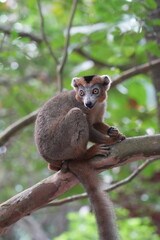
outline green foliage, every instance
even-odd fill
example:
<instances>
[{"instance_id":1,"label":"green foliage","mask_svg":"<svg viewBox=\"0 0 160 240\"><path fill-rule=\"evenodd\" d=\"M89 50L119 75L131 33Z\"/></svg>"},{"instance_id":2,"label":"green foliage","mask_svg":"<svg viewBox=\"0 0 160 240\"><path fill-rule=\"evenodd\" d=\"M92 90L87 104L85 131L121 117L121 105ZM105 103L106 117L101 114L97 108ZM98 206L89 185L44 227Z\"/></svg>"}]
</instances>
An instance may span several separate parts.
<instances>
[{"instance_id":1,"label":"green foliage","mask_svg":"<svg viewBox=\"0 0 160 240\"><path fill-rule=\"evenodd\" d=\"M125 209L121 209L117 212L119 212L119 218L120 216L124 219L119 220L118 223L120 231L120 235L123 236L122 240L129 240L127 239L134 240L148 240L152 239L155 240L159 240L159 238L157 234L155 234L156 229L153 225L152 227L150 220L147 218L129 218L128 220L128 215L126 210ZM95 229L96 223L93 214L89 213L83 215L79 213L77 213L73 212L68 214L69 228L70 229L59 236L53 239L56 240L82 240L80 239L87 240L98 240L97 231L96 227Z\"/></svg>"},{"instance_id":2,"label":"green foliage","mask_svg":"<svg viewBox=\"0 0 160 240\"><path fill-rule=\"evenodd\" d=\"M119 220L118 223L120 231L120 235L124 237L122 238L125 240L129 239L132 240L142 240L140 239L148 240L152 239L155 240L159 240L159 236L155 233L156 231L156 227L152 225L150 220L146 217L140 218L136 217L132 218L128 216L128 211L125 209L119 209L117 215L120 215L118 216L124 219Z\"/></svg>"},{"instance_id":3,"label":"green foliage","mask_svg":"<svg viewBox=\"0 0 160 240\"><path fill-rule=\"evenodd\" d=\"M80 0L74 18L68 53L68 60L64 68L63 76L65 89L71 89L70 83L73 76L100 74L109 74L113 80L124 71L138 65L148 62L148 56L159 57L160 53L159 47L155 40L146 41L146 30L149 35L154 35L154 25L160 26L160 19L149 19L151 11L157 7L156 1L152 0L141 1L137 0L104 0L100 1L92 0ZM11 1L3 0L0 4L0 27L10 29L10 35L4 33L0 29L0 133L12 123L38 108L49 98L56 94L57 88L57 80L56 65L41 37L40 18L36 0ZM115 125L128 137L158 133L158 126L157 122L155 92L150 73L146 72L128 79L109 91L108 106L105 121L111 125ZM41 180L51 174L47 169L47 165L40 157L34 144L34 125L25 128L10 139L6 146L7 151L0 154L0 181L1 193L0 198L1 202ZM139 216L145 216L148 208L150 215L159 208L159 191L160 185L158 179L160 168L158 162L147 167L141 175L128 185L124 186L111 194L115 202L121 207L125 197L136 209L139 205L138 212ZM45 22L45 32L48 40L59 61L62 59L67 23L69 17L72 1L54 0L41 0L42 10ZM128 239L158 239L150 235L154 230L146 220L139 218L129 219L126 215L124 220L120 222L121 235ZM95 238L95 225L91 215L80 217L81 223L77 215L69 215L71 232L65 233L63 239L70 239L71 233L75 234L75 230L80 226L87 231L77 230L80 232L74 238L89 239L85 234L91 233L90 240ZM134 163L115 170L109 170L104 176L108 176L115 181L125 178L137 167L139 163ZM82 192L81 186L77 186L63 196L68 196ZM19 32L29 32L30 37L19 36ZM42 41L36 41L31 38L36 35ZM46 214L42 214L40 219ZM131 208L131 212L135 210Z\"/></svg>"},{"instance_id":4,"label":"green foliage","mask_svg":"<svg viewBox=\"0 0 160 240\"><path fill-rule=\"evenodd\" d=\"M70 213L69 212L67 219L68 217L69 225L69 231L66 232L62 234L58 237L54 238L56 240L80 240L82 239L87 240L91 239L96 240L98 239L95 226L96 226L94 215L90 213L88 213L84 215L74 212Z\"/></svg>"},{"instance_id":5,"label":"green foliage","mask_svg":"<svg viewBox=\"0 0 160 240\"><path fill-rule=\"evenodd\" d=\"M152 239L155 240L159 240L159 239L158 235L154 234L155 230L156 230L155 227L151 226L150 227L150 222L148 218L132 218L131 219L127 219L127 220L120 224L120 226L122 230L120 231L122 236L123 236L123 239L128 239L133 240L131 239L139 240L143 239L148 240Z\"/></svg>"}]
</instances>

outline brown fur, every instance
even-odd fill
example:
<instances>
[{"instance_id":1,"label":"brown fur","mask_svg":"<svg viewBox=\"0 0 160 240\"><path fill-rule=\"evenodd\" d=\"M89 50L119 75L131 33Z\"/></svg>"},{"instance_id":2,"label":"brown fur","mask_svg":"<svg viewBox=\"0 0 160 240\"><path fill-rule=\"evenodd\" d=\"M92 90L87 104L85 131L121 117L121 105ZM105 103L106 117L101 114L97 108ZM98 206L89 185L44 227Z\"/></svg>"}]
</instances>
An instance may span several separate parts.
<instances>
[{"instance_id":1,"label":"brown fur","mask_svg":"<svg viewBox=\"0 0 160 240\"><path fill-rule=\"evenodd\" d=\"M87 83L82 76L81 78L80 76L77 86L77 88L79 84L80 85L86 86L87 84Z\"/></svg>"},{"instance_id":2,"label":"brown fur","mask_svg":"<svg viewBox=\"0 0 160 240\"><path fill-rule=\"evenodd\" d=\"M69 168L79 179L85 188L88 194L94 209L96 216L100 237L101 240L117 240L118 238L114 221L114 216L113 209L108 199L102 190L97 179L96 173L90 164L86 161L96 155L101 155L108 156L108 146L124 139L124 137L116 128L115 132L113 127L110 133L111 137L107 137L106 134L110 127L102 122L105 109L105 102L104 102L106 95L105 90L108 90L107 86L110 82L106 78L99 76L94 76L92 81L88 84L101 84L103 90L101 94L97 99L97 101L93 108L89 109L85 107L82 100L78 96L78 86L81 85L86 86L86 83L83 77L75 79L73 85L75 90L64 92L46 102L39 112L36 122L35 129L35 140L38 149L43 158L49 163L49 168L55 170L61 169L63 162L67 160L69 161ZM97 144L87 149L87 144L89 140Z\"/></svg>"},{"instance_id":3,"label":"brown fur","mask_svg":"<svg viewBox=\"0 0 160 240\"><path fill-rule=\"evenodd\" d=\"M93 85L97 83L102 83L102 81L99 76L94 76L93 80L91 82L92 86Z\"/></svg>"},{"instance_id":4,"label":"brown fur","mask_svg":"<svg viewBox=\"0 0 160 240\"><path fill-rule=\"evenodd\" d=\"M77 161L75 165L73 161L72 160L69 164L69 169L73 172L83 185L85 188L87 192L93 208L93 210L96 216L96 220L98 225L99 231L99 236L101 240L118 240L119 238L117 232L115 221L115 217L112 204L107 194L103 191L99 182L99 179L97 178L97 174L93 168L92 165L85 161L81 160L82 161Z\"/></svg>"},{"instance_id":5,"label":"brown fur","mask_svg":"<svg viewBox=\"0 0 160 240\"><path fill-rule=\"evenodd\" d=\"M101 95L98 100L99 102L103 102L106 98L106 94L104 89L103 88Z\"/></svg>"}]
</instances>

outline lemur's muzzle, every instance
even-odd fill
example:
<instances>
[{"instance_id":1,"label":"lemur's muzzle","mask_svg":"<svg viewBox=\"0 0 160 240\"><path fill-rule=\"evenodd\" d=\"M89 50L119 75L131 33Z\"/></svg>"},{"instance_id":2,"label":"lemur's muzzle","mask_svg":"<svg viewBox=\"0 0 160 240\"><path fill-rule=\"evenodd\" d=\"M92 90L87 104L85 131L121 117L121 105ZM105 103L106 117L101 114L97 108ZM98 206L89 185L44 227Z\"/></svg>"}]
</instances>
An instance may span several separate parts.
<instances>
[{"instance_id":1,"label":"lemur's muzzle","mask_svg":"<svg viewBox=\"0 0 160 240\"><path fill-rule=\"evenodd\" d=\"M86 107L91 109L94 105L92 102L87 102L85 105Z\"/></svg>"}]
</instances>

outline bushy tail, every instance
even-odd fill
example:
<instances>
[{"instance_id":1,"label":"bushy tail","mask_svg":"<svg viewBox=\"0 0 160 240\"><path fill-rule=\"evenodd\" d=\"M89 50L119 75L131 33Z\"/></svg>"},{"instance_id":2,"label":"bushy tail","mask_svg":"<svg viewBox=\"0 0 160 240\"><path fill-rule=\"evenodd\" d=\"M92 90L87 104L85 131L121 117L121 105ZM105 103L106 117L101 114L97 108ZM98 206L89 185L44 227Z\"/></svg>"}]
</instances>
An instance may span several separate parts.
<instances>
[{"instance_id":1,"label":"bushy tail","mask_svg":"<svg viewBox=\"0 0 160 240\"><path fill-rule=\"evenodd\" d=\"M92 205L93 209L95 213L99 232L100 240L119 240L117 229L115 221L115 217L112 204L108 196L102 189L96 172L88 162L84 161L70 161L69 166L70 171L77 177L86 190Z\"/></svg>"}]
</instances>

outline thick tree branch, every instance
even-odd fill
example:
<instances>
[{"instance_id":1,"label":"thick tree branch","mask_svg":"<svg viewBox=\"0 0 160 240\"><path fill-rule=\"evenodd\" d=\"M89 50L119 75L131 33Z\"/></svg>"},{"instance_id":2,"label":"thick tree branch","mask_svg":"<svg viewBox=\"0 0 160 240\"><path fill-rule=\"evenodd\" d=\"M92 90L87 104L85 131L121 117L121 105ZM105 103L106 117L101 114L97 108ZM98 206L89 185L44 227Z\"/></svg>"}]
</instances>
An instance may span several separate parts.
<instances>
[{"instance_id":1,"label":"thick tree branch","mask_svg":"<svg viewBox=\"0 0 160 240\"><path fill-rule=\"evenodd\" d=\"M159 160L160 159L151 158L153 159L148 159L137 168L134 172L124 179L116 183L112 184L108 187L104 189L105 191L109 192L115 189L132 181L136 176L140 174L144 168L145 168L150 164L155 161ZM54 201L44 206L45 207L50 207L62 205L67 203L79 200L84 199L88 197L87 193L81 193L83 194L78 194L74 196L63 198L65 199Z\"/></svg>"},{"instance_id":2,"label":"thick tree branch","mask_svg":"<svg viewBox=\"0 0 160 240\"><path fill-rule=\"evenodd\" d=\"M52 200L58 197L70 189L78 183L76 177L69 172L67 173L62 173L60 170L59 172L45 179L37 184L26 190L17 195L5 202L0 205L0 233L2 233L6 228L20 219L25 216L42 207ZM129 138L122 142L111 147L111 152L108 158L99 157L95 157L91 162L96 170L100 172L105 170L111 168L119 166L135 161L146 159L156 159L160 158L160 133L159 135L147 136L143 136L139 137Z\"/></svg>"}]
</instances>

